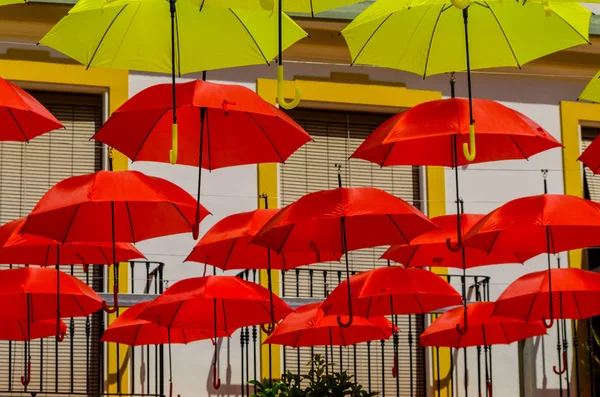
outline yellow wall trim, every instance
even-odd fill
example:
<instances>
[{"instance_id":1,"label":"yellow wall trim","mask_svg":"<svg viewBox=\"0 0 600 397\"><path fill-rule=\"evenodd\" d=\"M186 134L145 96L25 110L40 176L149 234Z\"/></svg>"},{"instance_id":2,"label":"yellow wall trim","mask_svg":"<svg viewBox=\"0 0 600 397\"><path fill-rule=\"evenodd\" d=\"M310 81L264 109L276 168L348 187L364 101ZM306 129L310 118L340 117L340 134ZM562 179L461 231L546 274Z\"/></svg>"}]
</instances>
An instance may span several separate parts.
<instances>
[{"instance_id":1,"label":"yellow wall trim","mask_svg":"<svg viewBox=\"0 0 600 397\"><path fill-rule=\"evenodd\" d=\"M104 92L108 93L109 103L109 112L113 112L128 99L128 72L119 70L93 69L86 70L84 66L39 62L8 60L0 60L0 77L21 84L26 88L33 87L43 89L78 92L100 93ZM116 354L117 345L108 343L107 352L107 385L109 393L117 393L116 380L117 371ZM120 344L119 349L120 359L121 393L127 393L129 381L128 370L128 348ZM125 170L129 167L127 157L115 151L113 166L114 170ZM127 292L128 286L128 266L124 263L119 270L120 280L125 280L119 284L119 293ZM108 269L108 285L112 287L112 271ZM115 315L108 315L108 323L115 319Z\"/></svg>"},{"instance_id":2,"label":"yellow wall trim","mask_svg":"<svg viewBox=\"0 0 600 397\"><path fill-rule=\"evenodd\" d=\"M309 80L304 78L285 82L284 93L287 99L294 98L296 86L302 90L302 100L300 106L315 107L324 105L328 108L339 109L355 109L370 110L375 109L393 112L398 110L412 107L421 103L441 99L441 92L414 90L398 85L380 84L373 82L357 83L356 80L352 82L337 82L318 80ZM427 167L426 175L427 197L429 216L437 216L446 214L444 169L440 167ZM260 164L258 168L258 194L268 193L270 197L277 197L279 193L278 186L278 169L276 164ZM264 99L272 104L276 104L277 88L277 80L265 79L257 79L257 93ZM450 372L450 356L446 348L440 352L440 365L444 388L439 395L451 395ZM274 345L273 352L273 373L276 378L281 372L280 348ZM268 351L263 347L261 357L262 377L268 377ZM261 283L265 282L266 273L261 271ZM433 384L436 383L434 371L430 371ZM274 285L274 291L278 293L278 280ZM435 368L437 363L433 362L431 368ZM446 269L435 269L442 272ZM277 204L275 200L269 204Z\"/></svg>"}]
</instances>

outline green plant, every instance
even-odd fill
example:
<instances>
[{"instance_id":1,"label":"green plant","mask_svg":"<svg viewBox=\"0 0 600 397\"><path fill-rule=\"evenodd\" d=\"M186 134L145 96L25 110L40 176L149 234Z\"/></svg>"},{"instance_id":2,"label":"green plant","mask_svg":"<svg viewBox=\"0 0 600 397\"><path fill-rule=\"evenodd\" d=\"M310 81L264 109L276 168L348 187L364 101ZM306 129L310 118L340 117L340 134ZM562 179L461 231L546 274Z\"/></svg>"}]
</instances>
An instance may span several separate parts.
<instances>
[{"instance_id":1,"label":"green plant","mask_svg":"<svg viewBox=\"0 0 600 397\"><path fill-rule=\"evenodd\" d=\"M353 381L353 376L348 375L346 371L338 372L333 372L333 364L325 362L322 356L316 354L311 361L306 365L312 367L308 374L299 376L289 372L283 375L281 380L272 383L265 379L261 382L257 381L252 381L249 383L256 386L256 393L250 397L322 397L326 396L331 397L373 397L378 395L378 393L365 390L362 386ZM306 388L301 387L303 382L307 384Z\"/></svg>"}]
</instances>

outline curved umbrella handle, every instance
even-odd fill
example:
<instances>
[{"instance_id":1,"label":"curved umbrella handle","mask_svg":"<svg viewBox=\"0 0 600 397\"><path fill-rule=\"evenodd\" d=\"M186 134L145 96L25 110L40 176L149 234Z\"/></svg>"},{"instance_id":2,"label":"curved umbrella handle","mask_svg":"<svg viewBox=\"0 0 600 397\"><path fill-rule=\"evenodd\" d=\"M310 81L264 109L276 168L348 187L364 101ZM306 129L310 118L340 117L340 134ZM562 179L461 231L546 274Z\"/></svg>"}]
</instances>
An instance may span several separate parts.
<instances>
[{"instance_id":1,"label":"curved umbrella handle","mask_svg":"<svg viewBox=\"0 0 600 397\"><path fill-rule=\"evenodd\" d=\"M472 124L471 124L469 130L470 128L469 137L469 143L463 143L463 153L465 157L468 161L472 161L475 159L476 153L475 129L475 126Z\"/></svg>"},{"instance_id":2,"label":"curved umbrella handle","mask_svg":"<svg viewBox=\"0 0 600 397\"><path fill-rule=\"evenodd\" d=\"M65 338L66 334L65 332L60 332L60 326L61 325L57 324L57 333L56 338L58 342L63 342Z\"/></svg>"},{"instance_id":3,"label":"curved umbrella handle","mask_svg":"<svg viewBox=\"0 0 600 397\"><path fill-rule=\"evenodd\" d=\"M213 365L213 387L216 391L217 390L219 389L221 385L221 381L218 377L217 369L216 365Z\"/></svg>"},{"instance_id":4,"label":"curved umbrella handle","mask_svg":"<svg viewBox=\"0 0 600 397\"><path fill-rule=\"evenodd\" d=\"M107 313L111 314L116 312L117 311L119 306L118 301L118 285L114 283L113 289L113 293L114 305L111 309L106 302L107 301L103 301L103 310Z\"/></svg>"},{"instance_id":5,"label":"curved umbrella handle","mask_svg":"<svg viewBox=\"0 0 600 397\"><path fill-rule=\"evenodd\" d=\"M462 329L459 323L456 326L456 331L457 331L459 335L464 336L467 334L468 330L468 317L466 312L465 311L464 320L464 326Z\"/></svg>"},{"instance_id":6,"label":"curved umbrella handle","mask_svg":"<svg viewBox=\"0 0 600 397\"><path fill-rule=\"evenodd\" d=\"M342 321L341 316L337 316L337 322L339 326L343 328L347 328L351 326L353 322L353 309L351 300L349 297L348 302L348 308L349 318L347 322L345 323Z\"/></svg>"},{"instance_id":7,"label":"curved umbrella handle","mask_svg":"<svg viewBox=\"0 0 600 397\"><path fill-rule=\"evenodd\" d=\"M456 245L453 245L450 238L446 238L446 245L449 250L453 252L457 252L460 251L463 246L463 244L461 223L460 217L457 221L457 241Z\"/></svg>"},{"instance_id":8,"label":"curved umbrella handle","mask_svg":"<svg viewBox=\"0 0 600 397\"><path fill-rule=\"evenodd\" d=\"M25 372L26 370L25 376L21 376L21 384L26 387L30 382L31 378L31 361L28 361L26 368Z\"/></svg>"},{"instance_id":9,"label":"curved umbrella handle","mask_svg":"<svg viewBox=\"0 0 600 397\"><path fill-rule=\"evenodd\" d=\"M284 91L284 65L277 65L277 101L280 107L284 109L289 110L295 108L299 103L301 99L301 89L298 87L296 87L295 92L295 98L290 102L285 102Z\"/></svg>"},{"instance_id":10,"label":"curved umbrella handle","mask_svg":"<svg viewBox=\"0 0 600 397\"><path fill-rule=\"evenodd\" d=\"M554 323L554 318L551 318L549 322L548 323L546 318L542 318L542 323L546 329L551 329Z\"/></svg>"},{"instance_id":11,"label":"curved umbrella handle","mask_svg":"<svg viewBox=\"0 0 600 397\"><path fill-rule=\"evenodd\" d=\"M263 324L261 324L261 330L267 335L271 335L275 330L275 324L271 323L267 325Z\"/></svg>"},{"instance_id":12,"label":"curved umbrella handle","mask_svg":"<svg viewBox=\"0 0 600 397\"><path fill-rule=\"evenodd\" d=\"M175 165L177 163L178 153L178 125L176 124L172 124L172 147L169 154L170 156L170 161L171 165Z\"/></svg>"},{"instance_id":13,"label":"curved umbrella handle","mask_svg":"<svg viewBox=\"0 0 600 397\"><path fill-rule=\"evenodd\" d=\"M558 371L556 366L553 366L553 372L557 375L561 375L565 373L567 368L567 354L564 350L562 356L563 366L561 370L562 371Z\"/></svg>"},{"instance_id":14,"label":"curved umbrella handle","mask_svg":"<svg viewBox=\"0 0 600 397\"><path fill-rule=\"evenodd\" d=\"M199 237L199 221L200 220L196 219L195 223L192 226L192 236L194 240L197 240ZM199 211L197 211L197 213L196 218L199 218Z\"/></svg>"}]
</instances>

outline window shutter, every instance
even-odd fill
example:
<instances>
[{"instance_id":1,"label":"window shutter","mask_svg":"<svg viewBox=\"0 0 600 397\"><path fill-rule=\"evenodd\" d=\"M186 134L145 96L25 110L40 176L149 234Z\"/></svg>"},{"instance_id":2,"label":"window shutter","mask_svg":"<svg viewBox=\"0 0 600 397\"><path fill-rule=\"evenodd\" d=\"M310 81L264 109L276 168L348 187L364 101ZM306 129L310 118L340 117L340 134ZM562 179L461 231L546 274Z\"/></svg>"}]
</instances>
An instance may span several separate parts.
<instances>
[{"instance_id":1,"label":"window shutter","mask_svg":"<svg viewBox=\"0 0 600 397\"><path fill-rule=\"evenodd\" d=\"M600 202L600 175L594 175L592 171L588 167L584 167L584 176L589 195L589 199L594 200L592 201ZM582 145L581 152L585 151L589 145L593 142L595 136L591 136L587 134L584 134L582 140Z\"/></svg>"},{"instance_id":2,"label":"window shutter","mask_svg":"<svg viewBox=\"0 0 600 397\"><path fill-rule=\"evenodd\" d=\"M315 139L296 151L280 169L280 206L288 205L308 193L320 190L336 188L338 184L338 172L335 165L342 164L342 182L345 187L369 186L382 189L418 207L420 202L419 167L380 167L367 161L355 159L349 160L350 156L369 134L389 117L385 115L309 110L291 110L289 114ZM323 298L345 278L345 263L325 263L285 272L283 279L283 297L308 297ZM368 374L370 369L372 391L382 391L384 378L386 391L396 390L396 379L392 377L393 355L393 338L384 342L384 357L382 361L382 349L379 341L372 342L370 348L370 367L368 358L368 347L366 343L357 346L357 381L365 387L369 384ZM400 395L410 393L410 378L408 332L408 316L398 316L398 325L401 330L399 348L399 373ZM417 395L425 394L424 385L419 379L424 379L424 354L418 347L418 337L423 329L422 316L412 316L414 389ZM385 266L384 262L378 260L385 248L376 248L350 252L351 272L358 272L372 269L377 266ZM305 374L311 369L305 365L311 360L311 348L296 349L284 348L286 370L298 374L299 362L301 373ZM354 360L353 347L342 348L342 368L354 375ZM336 372L340 369L340 347L333 347ZM313 354L325 355L325 348L320 347L312 349ZM329 362L333 359L329 348Z\"/></svg>"},{"instance_id":3,"label":"window shutter","mask_svg":"<svg viewBox=\"0 0 600 397\"><path fill-rule=\"evenodd\" d=\"M102 168L102 147L100 143L89 139L102 124L103 110L102 95L92 95L46 92L29 92L39 101L66 127L35 138L28 143L0 142L0 220L2 224L14 219L27 216L46 191L58 182L71 176L96 172ZM87 330L85 318L63 319L67 327L67 335L64 341L58 344L58 379L55 370L55 359L56 355L54 338L33 341L31 345L32 362L30 390L59 392L65 395L73 393L97 395L99 389L100 337L100 313L90 317ZM0 391L23 390L19 379L23 373L24 358L22 342L10 342L1 341L0 349ZM86 276L81 266L63 266L61 270L86 281ZM100 288L101 269L90 269L89 280L96 291ZM72 339L70 329L71 325L74 330ZM9 376L9 366L12 372Z\"/></svg>"}]
</instances>

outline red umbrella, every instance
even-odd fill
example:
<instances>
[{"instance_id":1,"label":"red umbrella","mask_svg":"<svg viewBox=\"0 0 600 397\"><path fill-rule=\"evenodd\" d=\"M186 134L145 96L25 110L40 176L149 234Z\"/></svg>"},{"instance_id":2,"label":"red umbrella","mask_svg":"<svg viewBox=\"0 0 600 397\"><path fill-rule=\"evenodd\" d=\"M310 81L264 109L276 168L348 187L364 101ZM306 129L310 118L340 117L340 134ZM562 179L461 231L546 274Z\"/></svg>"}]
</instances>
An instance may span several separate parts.
<instances>
[{"instance_id":1,"label":"red umbrella","mask_svg":"<svg viewBox=\"0 0 600 397\"><path fill-rule=\"evenodd\" d=\"M113 246L109 243L68 243L64 244L48 238L30 234L22 234L22 227L25 222L26 218L21 218L7 223L0 227L0 263L9 264L22 264L48 266L79 264L86 266L90 264L101 264L108 265L114 263L110 258ZM126 261L145 257L130 243L116 243L117 262Z\"/></svg>"},{"instance_id":2,"label":"red umbrella","mask_svg":"<svg viewBox=\"0 0 600 397\"><path fill-rule=\"evenodd\" d=\"M259 209L254 211L235 214L222 219L209 230L196 245L186 260L209 264L225 270L232 269L267 269L269 291L272 295L271 269L286 271L300 266L327 261L339 261L340 255L330 252L320 252L315 250L306 252L283 252L278 255L261 246L249 243L258 232L279 210ZM263 331L268 334L272 332L275 322L274 318L268 328L263 326Z\"/></svg>"},{"instance_id":3,"label":"red umbrella","mask_svg":"<svg viewBox=\"0 0 600 397\"><path fill-rule=\"evenodd\" d=\"M484 346L485 354L485 363L486 395L491 396L492 385L491 376L488 372L488 350L491 345L508 344L524 339L547 334L544 326L539 322L525 323L524 321L505 317L491 316L495 306L493 302L478 302L467 305L467 310L469 326L465 332L461 332L455 325L466 322L465 312L463 308L455 308L443 314L430 325L421 335L420 340L422 346L431 346L457 348L465 348L465 356L467 347L478 346ZM478 386L480 386L479 376L480 372L479 368L480 363L478 357Z\"/></svg>"},{"instance_id":4,"label":"red umbrella","mask_svg":"<svg viewBox=\"0 0 600 397\"><path fill-rule=\"evenodd\" d=\"M176 185L161 178L147 176L137 171L100 171L96 173L68 178L58 183L45 194L28 217L22 228L22 233L29 233L53 239L62 243L83 242L112 242L112 263L117 263L116 242L135 242L157 237L192 231L196 202L191 195ZM114 291L115 307L110 311L105 303L104 309L112 313L118 309L118 270L114 266ZM207 211L203 208L203 217L207 215Z\"/></svg>"},{"instance_id":5,"label":"red umbrella","mask_svg":"<svg viewBox=\"0 0 600 397\"><path fill-rule=\"evenodd\" d=\"M0 124L2 128L0 135L0 141L21 141L28 142L32 139L47 132L60 128L64 128L62 124L44 107L32 96L16 85L0 78Z\"/></svg>"},{"instance_id":6,"label":"red umbrella","mask_svg":"<svg viewBox=\"0 0 600 397\"><path fill-rule=\"evenodd\" d=\"M600 141L597 136L594 140L586 149L580 156L578 160L580 161L591 170L593 174L597 174L600 169Z\"/></svg>"},{"instance_id":7,"label":"red umbrella","mask_svg":"<svg viewBox=\"0 0 600 397\"><path fill-rule=\"evenodd\" d=\"M102 308L102 299L87 285L78 279L62 272L44 268L25 268L5 270L0 271L0 315L0 319L22 320L32 323L42 320L52 319L59 311L65 317L77 317L86 316ZM30 361L28 357L26 374L21 380L25 387L30 381ZM61 287L58 294L55 288L59 277ZM56 298L59 293L61 300ZM61 302L58 308L57 302Z\"/></svg>"},{"instance_id":8,"label":"red umbrella","mask_svg":"<svg viewBox=\"0 0 600 397\"><path fill-rule=\"evenodd\" d=\"M469 327L465 335L457 332L456 324L464 322L464 310L460 307L449 310L436 319L420 336L421 346L430 346L460 348L476 346L488 346L502 344L509 344L521 340L546 334L546 330L539 321L533 322L527 322L509 317L493 316L494 302L479 302L466 305L469 319Z\"/></svg>"},{"instance_id":9,"label":"red umbrella","mask_svg":"<svg viewBox=\"0 0 600 397\"><path fill-rule=\"evenodd\" d=\"M461 295L447 282L439 276L427 270L416 268L407 269L399 266L387 266L360 273L350 277L352 302L355 315L367 318L396 314L424 314L443 308L462 304ZM348 315L348 294L345 293L347 280L336 287L323 303L322 308L326 315Z\"/></svg>"},{"instance_id":10,"label":"red umbrella","mask_svg":"<svg viewBox=\"0 0 600 397\"><path fill-rule=\"evenodd\" d=\"M435 230L420 236L413 240L408 244L392 246L383 254L381 258L395 261L407 267L421 267L438 266L463 269L463 256L461 251L454 251L449 249L446 242L449 238L452 244L456 244L456 215L446 215L430 219L442 230ZM483 250L472 248L465 248L464 267L470 268L489 265L511 263L523 263L538 254L526 253L519 253L508 251L501 251L490 254ZM467 231L485 216L480 214L461 214L461 230Z\"/></svg>"},{"instance_id":11,"label":"red umbrella","mask_svg":"<svg viewBox=\"0 0 600 397\"><path fill-rule=\"evenodd\" d=\"M34 339L38 339L53 336L56 334L57 325L56 320L43 320L29 323L25 320L14 320L0 319L0 340L17 341L21 341L26 342ZM59 319L58 328L62 334L66 334L67 326Z\"/></svg>"},{"instance_id":12,"label":"red umbrella","mask_svg":"<svg viewBox=\"0 0 600 397\"><path fill-rule=\"evenodd\" d=\"M419 235L433 230L437 227L420 211L408 203L382 190L371 188L340 188L331 190L326 190L308 194L284 208L269 221L254 238L253 242L274 250L278 253L288 251L309 251L316 248L321 251L339 252L345 254L353 250L378 246L407 243ZM339 322L340 326L349 326L352 322L353 314L351 301L347 299L349 319L347 323ZM345 255L348 295L351 295L349 278L350 274L348 255Z\"/></svg>"},{"instance_id":13,"label":"red umbrella","mask_svg":"<svg viewBox=\"0 0 600 397\"><path fill-rule=\"evenodd\" d=\"M149 321L137 318L152 302L143 302L134 305L129 308L111 323L104 333L101 341L123 344L130 346L136 346L166 344L170 343L179 344L186 344L195 341L214 338L212 330L208 330L189 328L173 328L161 327L156 324ZM227 330L218 330L216 337L227 337L231 336Z\"/></svg>"},{"instance_id":14,"label":"red umbrella","mask_svg":"<svg viewBox=\"0 0 600 397\"><path fill-rule=\"evenodd\" d=\"M173 86L169 84L156 85L141 91L116 110L100 130L95 134L94 138L115 148L133 160L168 162L202 167L209 170L245 164L276 162L282 163L300 147L311 140L310 136L285 113L265 101L253 91L243 86L210 83L203 80L176 84L177 112L179 141L178 149L171 158L164 148L171 147L172 135L172 120L171 115ZM198 178L198 202L200 199L201 173L199 169ZM196 228L201 218L197 218L194 238L198 237ZM127 134L121 133L126 128Z\"/></svg>"},{"instance_id":15,"label":"red umbrella","mask_svg":"<svg viewBox=\"0 0 600 397\"><path fill-rule=\"evenodd\" d=\"M552 291L552 280L550 270L551 263L550 255L564 251L589 247L600 245L600 206L594 202L573 196L544 194L542 195L520 198L509 202L493 211L480 220L465 236L465 245L487 251L488 253L512 251L525 252L544 252L548 254L548 289ZM551 327L554 319L553 304L553 294L549 294L549 324L544 320L546 326Z\"/></svg>"},{"instance_id":16,"label":"red umbrella","mask_svg":"<svg viewBox=\"0 0 600 397\"><path fill-rule=\"evenodd\" d=\"M273 296L274 315L271 315L269 291L260 285L232 276L207 276L182 280L172 285L143 311L138 318L150 321L164 327L179 328L198 328L212 330L212 337L223 331L232 331L243 327L269 323L273 316L277 322L293 310L282 300L278 296ZM217 390L220 386L216 367L217 347L215 343L215 360L213 364L213 385Z\"/></svg>"},{"instance_id":17,"label":"red umbrella","mask_svg":"<svg viewBox=\"0 0 600 397\"><path fill-rule=\"evenodd\" d=\"M278 344L297 348L307 346L348 346L373 340L385 340L390 338L394 331L394 325L384 317L376 317L369 319L357 316L350 327L340 327L335 317L326 317L320 307L320 302L301 306L284 318L275 331L265 340L264 344Z\"/></svg>"},{"instance_id":18,"label":"red umbrella","mask_svg":"<svg viewBox=\"0 0 600 397\"><path fill-rule=\"evenodd\" d=\"M350 157L371 161L381 166L400 165L423 165L456 167L469 164L514 159L526 159L538 153L561 145L552 135L526 116L497 102L484 99L473 99L473 110L477 123L477 156L472 160L466 160L463 151L458 151L458 162L454 156L455 146L468 144L470 131L469 112L469 100L461 98L451 98L423 103L390 118L370 135Z\"/></svg>"}]
</instances>

